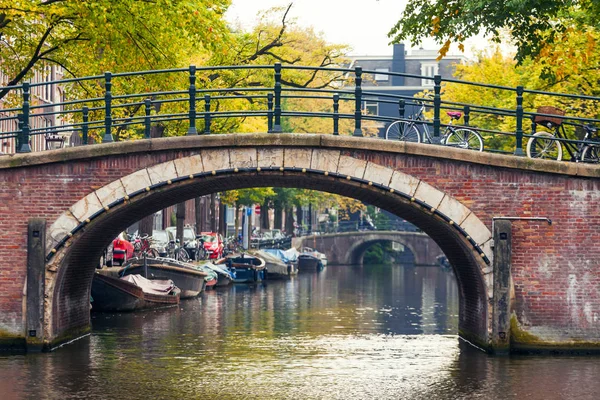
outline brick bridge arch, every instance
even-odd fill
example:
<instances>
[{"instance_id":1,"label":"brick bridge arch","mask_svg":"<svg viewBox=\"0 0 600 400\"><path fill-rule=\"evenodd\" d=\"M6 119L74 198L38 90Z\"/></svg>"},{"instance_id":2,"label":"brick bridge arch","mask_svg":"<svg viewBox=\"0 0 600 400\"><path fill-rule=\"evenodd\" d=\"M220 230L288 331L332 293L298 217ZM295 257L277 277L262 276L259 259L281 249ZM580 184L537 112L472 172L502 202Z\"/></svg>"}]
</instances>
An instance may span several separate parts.
<instances>
[{"instance_id":1,"label":"brick bridge arch","mask_svg":"<svg viewBox=\"0 0 600 400\"><path fill-rule=\"evenodd\" d=\"M23 340L33 312L26 307L22 295L27 275L27 220L33 216L47 220L45 273L42 280L41 331L37 340L50 347L89 331L89 291L96 261L104 247L122 230L137 220L166 206L209 193L247 187L270 186L309 188L356 198L392 212L413 223L435 240L454 266L460 293L459 327L461 336L487 348L493 342L492 303L493 291L491 217L508 213L529 215L533 212L571 221L573 207L564 207L558 212L544 201L544 191L553 190L564 197L561 202L579 200L579 205L598 220L598 203L586 202L598 196L598 169L527 160L444 148L442 155L439 147L320 135L259 134L173 138L102 145L7 157L0 160L0 172L4 181L2 217L8 227L2 234L18 238L19 249L0 248L0 263L13 279L2 283L0 327L0 338ZM546 227L540 223L539 232L550 245L538 250L527 245L527 231L520 226L513 235L521 242L513 247L513 269L517 323L537 333L564 331L563 320L546 326L548 308L537 308L527 292L540 289L528 280L527 270L532 264L550 275L558 273L548 253L560 254L565 235L574 225L563 224ZM583 282L576 273L566 281L580 284L570 290L565 306L579 313L577 331L588 339L598 337L597 323L584 312L597 313L600 295L586 291L588 303L582 304ZM509 189L523 190L529 184L536 201L516 206L514 192L503 202L497 196ZM586 268L598 263L598 255L581 252L578 261L584 258ZM598 272L587 271L587 283ZM598 231L588 235L597 242ZM552 287L553 279L544 284ZM587 237L579 242L586 245Z\"/></svg>"},{"instance_id":2,"label":"brick bridge arch","mask_svg":"<svg viewBox=\"0 0 600 400\"><path fill-rule=\"evenodd\" d=\"M404 245L414 256L415 265L435 265L437 256L444 254L437 244L426 234L421 232L387 231L358 231L356 232L344 232L311 236L307 236L294 239L293 244L297 247L301 247L306 246L315 248L319 250L327 249L329 264L336 264L344 265L357 264L362 264L365 251L374 244L382 242L395 242Z\"/></svg>"}]
</instances>

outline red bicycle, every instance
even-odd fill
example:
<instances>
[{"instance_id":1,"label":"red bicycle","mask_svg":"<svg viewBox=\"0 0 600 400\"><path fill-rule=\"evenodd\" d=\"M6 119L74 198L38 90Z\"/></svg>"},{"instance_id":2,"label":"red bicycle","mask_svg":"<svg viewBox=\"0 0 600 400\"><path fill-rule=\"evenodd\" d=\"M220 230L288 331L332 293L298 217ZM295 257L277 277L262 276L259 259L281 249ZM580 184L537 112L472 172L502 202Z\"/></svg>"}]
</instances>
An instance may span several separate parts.
<instances>
[{"instance_id":1,"label":"red bicycle","mask_svg":"<svg viewBox=\"0 0 600 400\"><path fill-rule=\"evenodd\" d=\"M156 248L151 247L152 241L152 237L147 235L142 237L138 236L134 239L133 245L134 243L134 257L140 258L145 257L158 258L159 254Z\"/></svg>"}]
</instances>

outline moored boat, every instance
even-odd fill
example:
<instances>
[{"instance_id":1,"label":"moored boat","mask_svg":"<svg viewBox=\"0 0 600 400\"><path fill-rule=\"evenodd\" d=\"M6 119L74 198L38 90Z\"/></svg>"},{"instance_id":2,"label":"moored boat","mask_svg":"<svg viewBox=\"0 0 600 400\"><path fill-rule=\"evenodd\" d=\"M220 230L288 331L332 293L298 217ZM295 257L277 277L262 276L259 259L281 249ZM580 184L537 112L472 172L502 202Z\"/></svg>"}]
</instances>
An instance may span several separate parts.
<instances>
[{"instance_id":1,"label":"moored boat","mask_svg":"<svg viewBox=\"0 0 600 400\"><path fill-rule=\"evenodd\" d=\"M139 274L149 279L171 279L181 291L181 298L183 299L195 297L205 289L206 285L207 272L194 268L194 265L174 260L175 259L156 257L158 258L146 258L146 267L144 264L144 259L131 259L119 272L119 276L123 276L133 274Z\"/></svg>"},{"instance_id":2,"label":"moored boat","mask_svg":"<svg viewBox=\"0 0 600 400\"><path fill-rule=\"evenodd\" d=\"M318 271L322 270L324 266L322 262L320 254L322 254L311 248L306 247L301 250L298 256L298 271Z\"/></svg>"},{"instance_id":3,"label":"moored boat","mask_svg":"<svg viewBox=\"0 0 600 400\"><path fill-rule=\"evenodd\" d=\"M243 254L233 254L221 259L216 262L217 265L226 265L233 274L235 274L234 283L252 283L259 282L266 279L266 264L264 260L259 257L253 256L249 254L241 253Z\"/></svg>"},{"instance_id":4,"label":"moored boat","mask_svg":"<svg viewBox=\"0 0 600 400\"><path fill-rule=\"evenodd\" d=\"M230 284L234 281L235 276L226 266L222 265L216 265L210 262L203 264L203 266L212 270L217 274L217 281L215 286L218 287L228 286Z\"/></svg>"},{"instance_id":5,"label":"moored boat","mask_svg":"<svg viewBox=\"0 0 600 400\"><path fill-rule=\"evenodd\" d=\"M297 274L297 269L295 265L285 257L284 251L280 249L261 249L256 252L256 255L264 259L266 264L267 275L269 279L285 279Z\"/></svg>"},{"instance_id":6,"label":"moored boat","mask_svg":"<svg viewBox=\"0 0 600 400\"><path fill-rule=\"evenodd\" d=\"M91 298L92 311L130 311L162 307L175 306L179 304L181 291L174 284L171 280L152 281L147 279L140 275L130 275L120 278L109 276L96 272L93 279L91 293Z\"/></svg>"}]
</instances>

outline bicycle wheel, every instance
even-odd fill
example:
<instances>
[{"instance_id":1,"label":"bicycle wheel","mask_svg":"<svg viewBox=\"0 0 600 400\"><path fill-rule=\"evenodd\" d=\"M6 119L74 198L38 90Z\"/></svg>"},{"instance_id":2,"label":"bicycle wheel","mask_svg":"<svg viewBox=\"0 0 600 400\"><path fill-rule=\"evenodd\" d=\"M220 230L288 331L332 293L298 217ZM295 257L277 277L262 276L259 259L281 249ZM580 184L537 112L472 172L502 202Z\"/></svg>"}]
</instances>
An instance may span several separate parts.
<instances>
[{"instance_id":1,"label":"bicycle wheel","mask_svg":"<svg viewBox=\"0 0 600 400\"><path fill-rule=\"evenodd\" d=\"M185 249L181 248L177 251L176 258L179 261L187 262L191 260L190 259L189 255Z\"/></svg>"},{"instance_id":2,"label":"bicycle wheel","mask_svg":"<svg viewBox=\"0 0 600 400\"><path fill-rule=\"evenodd\" d=\"M421 135L417 128L413 122L399 121L395 121L389 125L386 131L385 140L394 140L412 142L417 143L421 143L422 140Z\"/></svg>"},{"instance_id":3,"label":"bicycle wheel","mask_svg":"<svg viewBox=\"0 0 600 400\"><path fill-rule=\"evenodd\" d=\"M559 141L556 140L553 134L546 132L539 132L533 135L535 136L530 138L527 144L527 156L530 158L534 158L547 159L561 161L562 159L562 147Z\"/></svg>"},{"instance_id":4,"label":"bicycle wheel","mask_svg":"<svg viewBox=\"0 0 600 400\"><path fill-rule=\"evenodd\" d=\"M591 163L599 163L600 161L599 157L600 149L598 146L590 145L586 145L583 149L581 155L581 160L582 162Z\"/></svg>"},{"instance_id":5,"label":"bicycle wheel","mask_svg":"<svg viewBox=\"0 0 600 400\"><path fill-rule=\"evenodd\" d=\"M463 128L452 130L450 134L444 139L443 144L447 146L479 151L483 151L483 140L480 134L474 130Z\"/></svg>"}]
</instances>

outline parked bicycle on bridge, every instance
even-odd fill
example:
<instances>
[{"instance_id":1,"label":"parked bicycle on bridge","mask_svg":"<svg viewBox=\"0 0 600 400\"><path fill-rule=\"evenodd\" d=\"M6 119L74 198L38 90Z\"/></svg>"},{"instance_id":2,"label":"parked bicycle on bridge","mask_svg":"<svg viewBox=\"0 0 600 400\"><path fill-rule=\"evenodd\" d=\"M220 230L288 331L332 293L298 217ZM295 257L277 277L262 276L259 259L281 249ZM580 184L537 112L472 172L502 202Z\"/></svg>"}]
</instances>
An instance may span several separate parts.
<instances>
[{"instance_id":1,"label":"parked bicycle on bridge","mask_svg":"<svg viewBox=\"0 0 600 400\"><path fill-rule=\"evenodd\" d=\"M566 141L568 137L563 121L565 113L563 110L550 106L542 106L537 109L537 114L546 114L544 115L535 115L532 126L533 135L529 140L527 144L527 157L532 158L548 159L561 161L564 155L563 150L563 146L566 151L570 160L576 162L599 163L600 144L600 140L597 136L597 129L594 125L569 123L569 126L578 127L583 130L583 137L581 141L575 142ZM538 126L544 126L548 131L537 131Z\"/></svg>"},{"instance_id":2,"label":"parked bicycle on bridge","mask_svg":"<svg viewBox=\"0 0 600 400\"><path fill-rule=\"evenodd\" d=\"M425 102L416 100L416 103L420 105L419 110L407 120L400 120L392 122L386 130L385 138L391 140L395 140L419 143L433 143L434 141L428 125L432 122L426 120L424 114L426 107ZM445 113L450 117L450 121L445 130L440 138L440 144L448 146L474 150L483 151L483 138L477 131L467 128L453 126L453 122L462 118L462 112L449 111Z\"/></svg>"}]
</instances>

